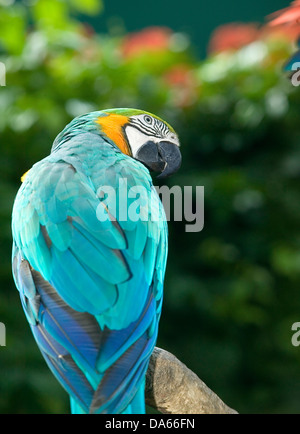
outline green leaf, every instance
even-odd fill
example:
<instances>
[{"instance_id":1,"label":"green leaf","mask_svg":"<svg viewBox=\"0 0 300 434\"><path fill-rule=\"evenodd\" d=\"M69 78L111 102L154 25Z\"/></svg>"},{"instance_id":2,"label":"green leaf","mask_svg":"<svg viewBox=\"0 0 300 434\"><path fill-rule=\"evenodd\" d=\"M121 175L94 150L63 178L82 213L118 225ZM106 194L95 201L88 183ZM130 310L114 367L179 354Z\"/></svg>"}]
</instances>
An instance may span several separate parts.
<instances>
[{"instance_id":1,"label":"green leaf","mask_svg":"<svg viewBox=\"0 0 300 434\"><path fill-rule=\"evenodd\" d=\"M15 7L11 9L0 7L0 43L9 53L14 54L20 54L23 48L25 41L25 10L21 7Z\"/></svg>"},{"instance_id":2,"label":"green leaf","mask_svg":"<svg viewBox=\"0 0 300 434\"><path fill-rule=\"evenodd\" d=\"M103 8L103 4L101 0L70 0L70 4L79 12L89 15L95 15L101 12Z\"/></svg>"},{"instance_id":3,"label":"green leaf","mask_svg":"<svg viewBox=\"0 0 300 434\"><path fill-rule=\"evenodd\" d=\"M71 21L68 15L68 7L67 3L59 0L39 0L33 5L33 10L34 16L38 26L42 28L55 28L66 29Z\"/></svg>"}]
</instances>

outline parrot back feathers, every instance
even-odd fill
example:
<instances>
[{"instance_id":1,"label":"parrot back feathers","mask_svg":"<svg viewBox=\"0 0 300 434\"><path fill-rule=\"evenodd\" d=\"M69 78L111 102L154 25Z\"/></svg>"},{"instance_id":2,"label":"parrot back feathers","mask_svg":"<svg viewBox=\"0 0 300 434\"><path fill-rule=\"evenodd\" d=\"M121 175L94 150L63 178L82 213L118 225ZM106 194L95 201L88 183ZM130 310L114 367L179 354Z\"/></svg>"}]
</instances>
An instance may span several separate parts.
<instances>
[{"instance_id":1,"label":"parrot back feathers","mask_svg":"<svg viewBox=\"0 0 300 434\"><path fill-rule=\"evenodd\" d=\"M21 302L35 339L49 367L70 396L72 411L78 413L145 413L144 392L144 382L150 356L155 345L161 309L163 280L167 253L167 229L163 207L153 188L149 171L140 163L118 151L100 136L90 132L81 132L83 121L77 123L78 135L68 129L56 139L51 155L34 165L27 175L16 197L13 212L12 229L14 241L13 254L13 275L20 294ZM109 211L107 220L100 221L96 213L104 207L99 191L105 184L115 188L117 200L121 195L119 179L125 181L126 191L132 187L142 185L146 192L145 201L155 200L155 208L159 210L159 219L151 220L151 206L148 210L147 220L121 221L113 215L109 200L104 204ZM128 197L128 207L134 202Z\"/></svg>"}]
</instances>

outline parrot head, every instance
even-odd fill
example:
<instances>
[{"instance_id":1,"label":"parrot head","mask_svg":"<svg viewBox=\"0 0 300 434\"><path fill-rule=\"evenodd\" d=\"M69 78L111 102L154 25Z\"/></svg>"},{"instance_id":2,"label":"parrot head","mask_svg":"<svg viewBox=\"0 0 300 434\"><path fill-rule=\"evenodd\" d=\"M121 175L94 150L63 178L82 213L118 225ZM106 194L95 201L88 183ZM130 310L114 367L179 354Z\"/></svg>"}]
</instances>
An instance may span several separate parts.
<instances>
[{"instance_id":1,"label":"parrot head","mask_svg":"<svg viewBox=\"0 0 300 434\"><path fill-rule=\"evenodd\" d=\"M78 128L87 130L91 132L100 134L107 141L113 146L115 146L123 153L139 161L147 167L150 171L159 172L159 177L166 177L172 174L178 170L181 164L181 154L179 148L179 139L173 128L167 123L155 115L139 110L122 108L120 109L111 109L93 112L75 118L62 132L57 139L73 130ZM52 151L56 148L57 140L55 140Z\"/></svg>"},{"instance_id":2,"label":"parrot head","mask_svg":"<svg viewBox=\"0 0 300 434\"><path fill-rule=\"evenodd\" d=\"M101 132L116 145L121 151L144 164L149 170L160 173L159 177L166 177L172 174L178 170L181 164L181 154L179 148L179 140L177 135L172 127L161 119L154 115L140 110L130 109L112 109L104 111L96 120L96 123L100 126Z\"/></svg>"}]
</instances>

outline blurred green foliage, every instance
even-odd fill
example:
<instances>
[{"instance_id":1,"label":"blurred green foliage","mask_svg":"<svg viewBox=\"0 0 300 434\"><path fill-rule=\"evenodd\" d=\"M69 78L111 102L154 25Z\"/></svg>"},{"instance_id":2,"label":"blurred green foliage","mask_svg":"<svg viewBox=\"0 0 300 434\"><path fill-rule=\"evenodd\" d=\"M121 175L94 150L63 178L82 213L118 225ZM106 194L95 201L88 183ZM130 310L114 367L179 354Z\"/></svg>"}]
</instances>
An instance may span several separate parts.
<instances>
[{"instance_id":1,"label":"blurred green foliage","mask_svg":"<svg viewBox=\"0 0 300 434\"><path fill-rule=\"evenodd\" d=\"M203 61L194 58L186 36L160 29L148 31L132 36L99 35L77 19L78 14L98 14L103 6L98 0L40 0L33 2L3 1L0 10L0 60L7 66L6 87L0 87L0 195L0 280L0 319L7 327L7 347L0 347L0 413L69 413L68 398L46 366L36 346L26 322L11 275L10 254L11 246L10 215L14 197L20 184L20 176L37 161L48 154L55 136L75 116L89 111L113 107L134 107L153 112L169 121L178 131L182 143L183 165L179 173L167 181L171 185L203 185L205 189L205 227L201 233L185 233L185 222L170 222L170 250L165 289L165 299L158 344L173 353L193 370L229 405L244 413L299 413L300 387L300 349L291 345L292 324L300 320L300 199L300 130L299 113L300 93L283 74L281 66L293 50L290 40L277 35L261 38L237 50L211 55Z\"/></svg>"}]
</instances>

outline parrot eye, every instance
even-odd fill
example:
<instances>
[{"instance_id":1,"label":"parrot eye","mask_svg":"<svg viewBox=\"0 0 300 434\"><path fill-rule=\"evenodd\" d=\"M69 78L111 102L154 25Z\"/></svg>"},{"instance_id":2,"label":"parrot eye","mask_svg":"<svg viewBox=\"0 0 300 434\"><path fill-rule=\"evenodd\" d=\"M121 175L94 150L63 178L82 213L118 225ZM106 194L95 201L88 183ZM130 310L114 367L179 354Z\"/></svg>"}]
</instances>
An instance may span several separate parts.
<instances>
[{"instance_id":1,"label":"parrot eye","mask_svg":"<svg viewBox=\"0 0 300 434\"><path fill-rule=\"evenodd\" d=\"M144 116L144 120L147 124L151 125L152 123L152 118L150 116L146 115Z\"/></svg>"}]
</instances>

